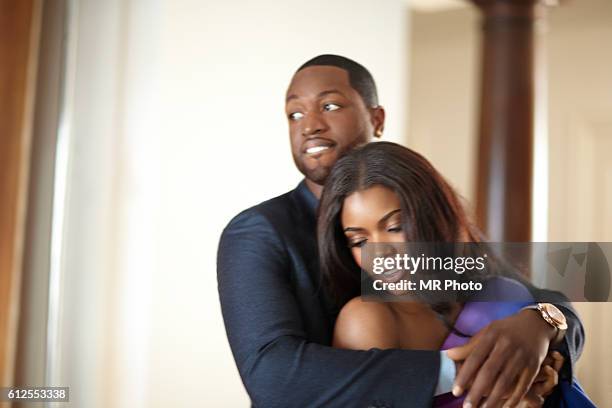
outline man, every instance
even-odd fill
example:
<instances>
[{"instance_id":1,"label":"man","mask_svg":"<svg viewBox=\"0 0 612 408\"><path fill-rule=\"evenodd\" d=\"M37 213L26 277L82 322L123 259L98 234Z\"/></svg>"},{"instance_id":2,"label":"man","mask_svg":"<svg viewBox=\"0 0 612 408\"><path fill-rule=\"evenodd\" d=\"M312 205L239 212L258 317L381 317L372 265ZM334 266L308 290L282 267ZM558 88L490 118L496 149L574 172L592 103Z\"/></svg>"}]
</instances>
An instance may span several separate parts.
<instances>
[{"instance_id":1,"label":"man","mask_svg":"<svg viewBox=\"0 0 612 408\"><path fill-rule=\"evenodd\" d=\"M356 351L330 348L337 310L321 289L316 246L316 208L323 185L334 163L346 152L381 135L384 127L385 112L378 104L374 80L366 69L352 60L332 55L322 55L307 62L297 70L287 91L286 106L294 163L306 178L293 191L250 208L234 218L223 232L218 252L218 279L220 298L229 341L243 381L254 405L260 407L346 406L415 407L430 407L434 395L449 391L455 378L455 366L447 354L435 351L382 350ZM517 402L529 388L557 332L536 312L525 310L514 316L497 322L477 336L466 346L451 351L450 356L463 363L458 372L453 393L460 394L471 384L464 406L477 406L485 394L491 407L517 386L513 401ZM567 359L562 374L571 376L571 365L580 351L583 339L582 326L570 308L563 307L569 326L560 346Z\"/></svg>"}]
</instances>

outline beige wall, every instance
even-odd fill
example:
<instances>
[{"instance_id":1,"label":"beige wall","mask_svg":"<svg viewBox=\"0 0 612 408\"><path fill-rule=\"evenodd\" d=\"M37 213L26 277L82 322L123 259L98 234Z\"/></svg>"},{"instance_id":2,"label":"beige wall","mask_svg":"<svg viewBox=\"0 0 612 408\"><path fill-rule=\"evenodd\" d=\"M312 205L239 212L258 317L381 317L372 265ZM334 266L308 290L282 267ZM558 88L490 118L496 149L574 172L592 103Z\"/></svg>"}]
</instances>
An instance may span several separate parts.
<instances>
[{"instance_id":1,"label":"beige wall","mask_svg":"<svg viewBox=\"0 0 612 408\"><path fill-rule=\"evenodd\" d=\"M544 161L536 162L536 170L548 170L548 206L537 210L549 215L546 220L535 220L535 224L548 225L546 239L550 241L612 241L612 108L612 53L609 46L612 42L612 2L605 0L567 1L562 7L550 10L548 28L540 39L547 47L545 71L548 77L548 91L541 107L548 108L548 146L543 152L548 154L549 165ZM410 118L409 144L431 159L434 164L472 204L474 199L476 115L478 62L478 15L470 6L462 9L442 12L412 14ZM608 323L612 308L609 304L576 304L577 308L582 315L587 332L586 348L578 366L578 377L600 407L612 407L612 376L606 370L612 363L612 329ZM538 86L546 91L546 83L540 82ZM541 140L546 143L546 133Z\"/></svg>"},{"instance_id":2,"label":"beige wall","mask_svg":"<svg viewBox=\"0 0 612 408\"><path fill-rule=\"evenodd\" d=\"M548 43L550 58L548 71L550 94L550 209L549 226L550 240L569 241L612 241L612 47L612 4L609 0L569 1L566 7L561 7L552 11ZM584 303L575 305L583 318L587 333L587 344L578 368L578 376L600 407L612 407L612 374L608 369L612 364L612 328L610 324L612 312L612 303L591 304Z\"/></svg>"},{"instance_id":3,"label":"beige wall","mask_svg":"<svg viewBox=\"0 0 612 408\"><path fill-rule=\"evenodd\" d=\"M70 132L66 178L66 200L62 239L62 304L54 380L71 387L71 404L81 407L181 407L202 406L247 407L249 403L229 349L219 307L216 277L216 252L221 230L238 211L294 188L301 179L291 160L283 95L294 70L307 59L322 53L341 53L362 62L377 77L381 100L388 106L387 136L399 141L406 132L407 43L408 17L404 0L281 1L145 0L74 0L78 8L75 24L76 41L71 114L66 123Z\"/></svg>"},{"instance_id":4,"label":"beige wall","mask_svg":"<svg viewBox=\"0 0 612 408\"><path fill-rule=\"evenodd\" d=\"M473 182L475 169L475 133L477 73L478 61L477 33L474 28L477 23L477 14L470 7L448 12L428 13L412 13L412 22L410 97L410 121L408 139L408 145L423 154L440 170L463 197L471 204L475 194Z\"/></svg>"}]
</instances>

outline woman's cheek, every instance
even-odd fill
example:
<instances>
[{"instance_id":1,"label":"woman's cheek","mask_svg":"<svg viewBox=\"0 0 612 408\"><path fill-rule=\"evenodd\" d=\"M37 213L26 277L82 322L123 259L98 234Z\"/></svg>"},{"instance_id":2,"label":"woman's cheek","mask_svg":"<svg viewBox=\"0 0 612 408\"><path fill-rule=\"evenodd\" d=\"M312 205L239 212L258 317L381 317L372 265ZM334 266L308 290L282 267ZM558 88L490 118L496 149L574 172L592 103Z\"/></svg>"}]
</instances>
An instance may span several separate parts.
<instances>
[{"instance_id":1,"label":"woman's cheek","mask_svg":"<svg viewBox=\"0 0 612 408\"><path fill-rule=\"evenodd\" d=\"M385 242L392 243L405 243L406 241L404 234L401 232L395 232L393 233L388 233L385 238Z\"/></svg>"},{"instance_id":2,"label":"woman's cheek","mask_svg":"<svg viewBox=\"0 0 612 408\"><path fill-rule=\"evenodd\" d=\"M353 247L351 250L353 257L355 261L360 268L362 267L361 252L361 248L359 247Z\"/></svg>"}]
</instances>

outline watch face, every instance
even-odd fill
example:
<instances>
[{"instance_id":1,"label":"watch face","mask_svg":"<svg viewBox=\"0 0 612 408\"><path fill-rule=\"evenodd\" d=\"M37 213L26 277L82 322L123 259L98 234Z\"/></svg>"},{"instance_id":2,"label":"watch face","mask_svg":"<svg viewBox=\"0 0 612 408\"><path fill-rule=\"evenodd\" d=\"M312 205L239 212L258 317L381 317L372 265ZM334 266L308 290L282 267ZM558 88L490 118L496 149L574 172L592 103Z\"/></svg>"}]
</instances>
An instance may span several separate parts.
<instances>
[{"instance_id":1,"label":"watch face","mask_svg":"<svg viewBox=\"0 0 612 408\"><path fill-rule=\"evenodd\" d=\"M548 304L546 305L545 306L545 310L551 319L552 319L557 323L562 325L566 323L566 321L565 317L561 311L553 305L549 304Z\"/></svg>"}]
</instances>

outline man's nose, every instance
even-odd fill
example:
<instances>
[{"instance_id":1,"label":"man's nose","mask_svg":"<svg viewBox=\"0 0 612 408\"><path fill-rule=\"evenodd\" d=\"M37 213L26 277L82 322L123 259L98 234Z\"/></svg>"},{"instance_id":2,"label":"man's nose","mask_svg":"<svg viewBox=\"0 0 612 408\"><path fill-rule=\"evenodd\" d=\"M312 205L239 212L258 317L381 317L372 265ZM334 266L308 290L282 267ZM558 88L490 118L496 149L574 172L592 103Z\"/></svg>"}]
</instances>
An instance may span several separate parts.
<instances>
[{"instance_id":1,"label":"man's nose","mask_svg":"<svg viewBox=\"0 0 612 408\"><path fill-rule=\"evenodd\" d=\"M304 118L302 132L303 136L310 136L318 134L323 132L327 129L327 125L319 113L310 113Z\"/></svg>"}]
</instances>

